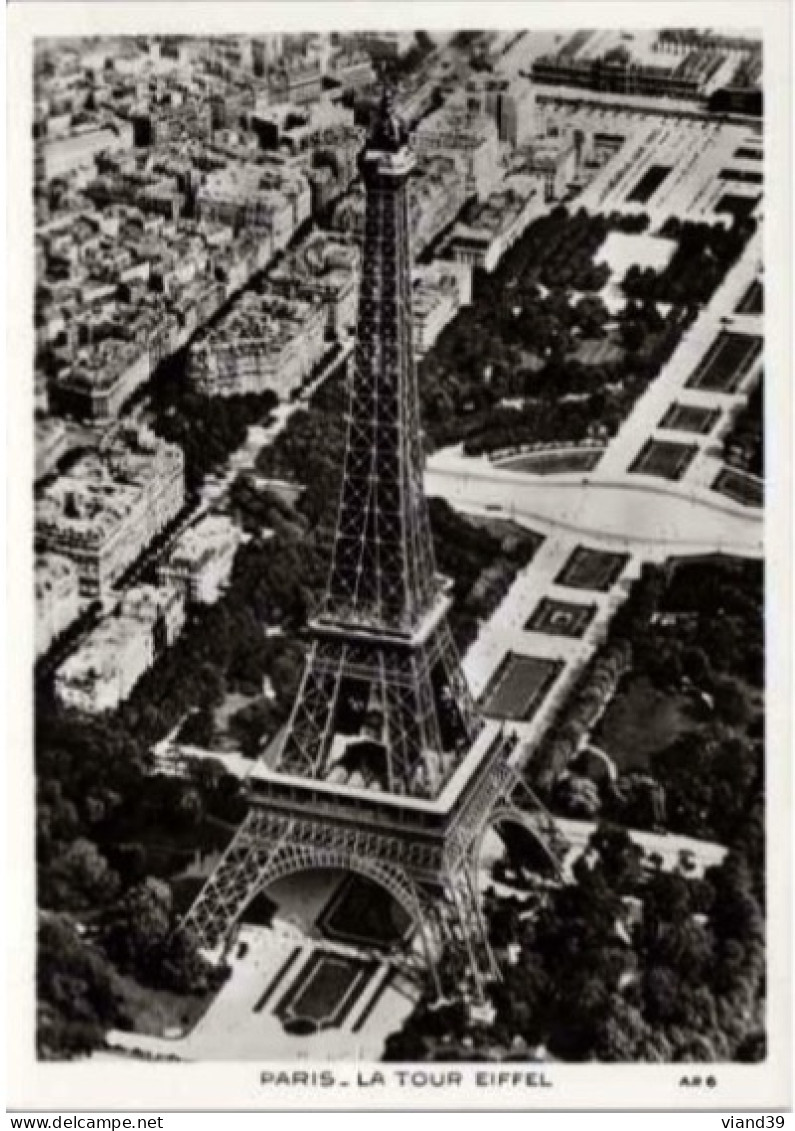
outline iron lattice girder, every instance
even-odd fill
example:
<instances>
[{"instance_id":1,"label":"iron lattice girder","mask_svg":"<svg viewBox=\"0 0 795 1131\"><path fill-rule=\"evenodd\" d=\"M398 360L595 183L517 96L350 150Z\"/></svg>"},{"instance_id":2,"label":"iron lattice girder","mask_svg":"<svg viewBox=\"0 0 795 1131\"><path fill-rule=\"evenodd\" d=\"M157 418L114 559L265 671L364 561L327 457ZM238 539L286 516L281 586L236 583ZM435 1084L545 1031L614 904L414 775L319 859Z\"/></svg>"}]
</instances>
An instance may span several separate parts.
<instances>
[{"instance_id":1,"label":"iron lattice girder","mask_svg":"<svg viewBox=\"0 0 795 1131\"><path fill-rule=\"evenodd\" d=\"M439 875L443 854L440 846L408 841L399 836L383 834L318 818L291 818L256 806L248 815L183 923L183 928L194 932L201 946L213 948L225 939L254 896L285 875L307 869L342 868L368 876L385 887L406 909L415 923L420 909L417 883L423 886L434 882Z\"/></svg>"},{"instance_id":2,"label":"iron lattice girder","mask_svg":"<svg viewBox=\"0 0 795 1131\"><path fill-rule=\"evenodd\" d=\"M437 592L427 507L422 490L422 454L419 433L418 397L412 345L411 274L405 176L381 176L375 166L365 170L367 193L364 248L354 367L338 528L324 612L356 621L358 615L380 618L384 626L406 627L416 623Z\"/></svg>"},{"instance_id":3,"label":"iron lattice girder","mask_svg":"<svg viewBox=\"0 0 795 1131\"><path fill-rule=\"evenodd\" d=\"M479 952L478 977L488 976L492 962L480 914L471 867L455 874L445 871L442 845L415 842L400 836L377 833L313 819L279 817L258 808L250 812L197 901L183 922L183 928L192 931L200 945L212 950L227 939L252 898L281 878L300 871L322 868L339 868L359 873L382 885L406 910L415 926L431 935L438 959L444 946L466 952L467 965L471 966L471 950Z\"/></svg>"},{"instance_id":4,"label":"iron lattice girder","mask_svg":"<svg viewBox=\"0 0 795 1131\"><path fill-rule=\"evenodd\" d=\"M490 822L490 813L497 802L513 789L514 785L513 775L507 765L497 765L492 770L489 776L483 779L464 805L453 817L446 840L446 865L449 870L456 871L464 864L471 854L472 845L478 842L481 835Z\"/></svg>"},{"instance_id":5,"label":"iron lattice girder","mask_svg":"<svg viewBox=\"0 0 795 1131\"><path fill-rule=\"evenodd\" d=\"M450 744L443 741L437 697L433 685L433 672L437 667L449 696L448 706L459 741L461 758L482 725L474 707L446 621L440 620L435 629L419 644L410 646L382 638L364 642L318 637L310 651L281 752L278 766L287 772L318 777L328 772L331 745L335 734L335 717L342 681L357 680L379 701L383 717L383 737L389 788L399 793L434 792L437 783L426 781L423 787L417 779L417 772L432 772L434 764Z\"/></svg>"}]
</instances>

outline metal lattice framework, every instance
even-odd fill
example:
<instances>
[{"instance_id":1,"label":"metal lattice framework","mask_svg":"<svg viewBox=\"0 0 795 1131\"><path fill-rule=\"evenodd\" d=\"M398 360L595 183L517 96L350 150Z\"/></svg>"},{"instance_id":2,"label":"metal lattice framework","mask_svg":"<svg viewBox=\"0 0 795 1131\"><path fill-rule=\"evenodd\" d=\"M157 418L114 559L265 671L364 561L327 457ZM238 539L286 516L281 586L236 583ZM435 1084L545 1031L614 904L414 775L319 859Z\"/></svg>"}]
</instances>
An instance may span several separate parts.
<instances>
[{"instance_id":1,"label":"metal lattice framework","mask_svg":"<svg viewBox=\"0 0 795 1131\"><path fill-rule=\"evenodd\" d=\"M405 910L417 928L425 963L442 993L442 956L457 979L471 978L473 991L482 997L487 981L499 974L488 942L477 885L478 867L486 830L508 820L528 830L547 854L553 866L559 869L559 856L549 814L504 761L481 779L467 804L457 813L448 836L438 845L413 838L411 830L377 832L329 818L325 813L292 816L255 805L244 821L183 924L207 950L226 942L251 900L278 880L297 872L325 868L356 872L383 886Z\"/></svg>"},{"instance_id":2,"label":"metal lattice framework","mask_svg":"<svg viewBox=\"0 0 795 1131\"><path fill-rule=\"evenodd\" d=\"M328 776L335 768L333 743L354 700L368 719L368 737L382 746L382 757L352 768L390 793L434 797L477 735L479 725L444 615L447 603L441 578L436 574L427 505L423 489L423 460L417 383L412 344L411 271L406 183L414 163L387 97L359 164L366 187L366 215L356 343L349 406L341 497L328 583L318 616L311 626L315 635L280 755L280 764L286 772L315 778Z\"/></svg>"},{"instance_id":3,"label":"metal lattice framework","mask_svg":"<svg viewBox=\"0 0 795 1131\"><path fill-rule=\"evenodd\" d=\"M256 808L246 818L183 924L209 950L226 942L250 901L277 881L294 873L322 868L341 869L362 875L383 886L408 914L421 940L424 964L433 975L437 990L441 992L440 966L443 955L458 955L462 974L473 973L476 990L482 994L485 980L498 972L487 941L477 891L475 857L453 872L446 871L439 853L417 845L409 845L404 838L381 836L310 820L280 818ZM416 956L407 950L409 960Z\"/></svg>"},{"instance_id":4,"label":"metal lattice framework","mask_svg":"<svg viewBox=\"0 0 795 1131\"><path fill-rule=\"evenodd\" d=\"M399 863L403 845L396 841L318 821L286 817L255 808L248 814L204 889L203 898L194 905L184 923L195 932L205 947L217 946L254 897L276 881L291 873L318 868L338 868L357 872L384 886L416 922L420 911L417 889Z\"/></svg>"},{"instance_id":5,"label":"metal lattice framework","mask_svg":"<svg viewBox=\"0 0 795 1131\"><path fill-rule=\"evenodd\" d=\"M412 347L411 283L406 184L413 163L387 93L359 165L366 187L365 238L354 371L351 388L343 484L328 586L318 617L310 625L313 641L269 786L253 793L251 810L183 923L208 950L223 944L254 896L278 879L303 869L338 868L358 872L384 886L412 917L421 939L424 958L441 992L440 968L460 982L468 975L478 997L496 971L483 920L477 886L477 869L483 835L495 812L528 823L527 815L508 800L518 783L508 764L510 741L486 732L473 704L446 619L449 602L435 568L424 487L417 386ZM423 817L409 802L431 804L476 747L480 736L486 738L457 802ZM350 797L353 784L368 804Z\"/></svg>"},{"instance_id":6,"label":"metal lattice framework","mask_svg":"<svg viewBox=\"0 0 795 1131\"><path fill-rule=\"evenodd\" d=\"M325 778L334 768L331 743L338 732L339 707L359 689L360 703L376 721L370 733L380 744L385 757L366 768L389 793L433 797L476 737L480 725L447 623L443 620L432 635L412 646L382 638L356 639L318 637L311 648L280 755L283 770L312 778Z\"/></svg>"},{"instance_id":7,"label":"metal lattice framework","mask_svg":"<svg viewBox=\"0 0 795 1131\"><path fill-rule=\"evenodd\" d=\"M393 143L376 130L359 164L366 187L366 211L355 353L342 491L333 555L323 613L334 621L412 633L433 604L438 589L422 475L423 466L417 385L412 342L411 269L406 183L414 163L396 125Z\"/></svg>"}]
</instances>

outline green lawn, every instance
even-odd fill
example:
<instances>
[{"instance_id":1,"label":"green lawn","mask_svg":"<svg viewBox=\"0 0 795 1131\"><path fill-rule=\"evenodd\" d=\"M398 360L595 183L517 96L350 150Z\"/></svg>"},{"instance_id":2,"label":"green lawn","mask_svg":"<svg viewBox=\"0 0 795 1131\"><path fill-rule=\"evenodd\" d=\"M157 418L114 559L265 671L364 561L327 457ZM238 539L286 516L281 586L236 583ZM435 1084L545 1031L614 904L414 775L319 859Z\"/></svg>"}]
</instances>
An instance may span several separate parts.
<instances>
[{"instance_id":1,"label":"green lawn","mask_svg":"<svg viewBox=\"0 0 795 1131\"><path fill-rule=\"evenodd\" d=\"M513 653L509 653L504 659L482 697L482 708L485 714L499 718L529 721L544 699L563 666L559 661Z\"/></svg>"},{"instance_id":2,"label":"green lawn","mask_svg":"<svg viewBox=\"0 0 795 1131\"><path fill-rule=\"evenodd\" d=\"M531 452L521 456L500 460L500 465L515 471L522 471L537 475L574 473L591 471L596 467L604 453L604 449L584 449L573 448L560 450Z\"/></svg>"},{"instance_id":3,"label":"green lawn","mask_svg":"<svg viewBox=\"0 0 795 1131\"><path fill-rule=\"evenodd\" d=\"M688 698L682 694L661 692L654 688L644 676L632 680L611 702L597 728L594 738L595 744L603 749L615 762L619 770L648 769L652 755L667 746L686 730L694 729L698 724L691 712Z\"/></svg>"},{"instance_id":4,"label":"green lawn","mask_svg":"<svg viewBox=\"0 0 795 1131\"><path fill-rule=\"evenodd\" d=\"M324 956L323 962L316 967L310 979L294 1000L295 1013L320 1023L329 1021L352 989L359 975L359 968L345 957Z\"/></svg>"}]
</instances>

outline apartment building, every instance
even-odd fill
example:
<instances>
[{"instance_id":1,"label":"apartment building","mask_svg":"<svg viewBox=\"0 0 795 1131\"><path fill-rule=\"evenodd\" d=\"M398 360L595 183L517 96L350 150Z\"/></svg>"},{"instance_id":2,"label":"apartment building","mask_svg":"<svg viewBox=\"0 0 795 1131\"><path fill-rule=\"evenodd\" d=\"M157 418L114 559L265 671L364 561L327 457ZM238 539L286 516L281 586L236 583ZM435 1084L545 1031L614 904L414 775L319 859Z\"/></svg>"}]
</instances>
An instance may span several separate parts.
<instances>
[{"instance_id":1,"label":"apartment building","mask_svg":"<svg viewBox=\"0 0 795 1131\"><path fill-rule=\"evenodd\" d=\"M287 399L310 374L326 352L325 331L329 315L323 301L309 302L271 293L261 294L247 293L223 321L206 332L191 346L187 376L197 391L209 396L228 396L273 391L282 399Z\"/></svg>"},{"instance_id":2,"label":"apartment building","mask_svg":"<svg viewBox=\"0 0 795 1131\"><path fill-rule=\"evenodd\" d=\"M131 565L158 534L177 516L184 504L184 457L181 449L158 438L149 429L128 427L113 432L99 449L86 453L64 474L45 487L35 502L35 543L38 552L59 554L69 559L77 569L81 596L92 598L107 596L115 580Z\"/></svg>"},{"instance_id":3,"label":"apartment building","mask_svg":"<svg viewBox=\"0 0 795 1131\"><path fill-rule=\"evenodd\" d=\"M55 678L55 695L64 706L92 714L114 710L128 697L139 680L152 665L159 654L176 640L185 623L184 595L177 589L140 586L127 594L119 612L101 622L74 653L58 668Z\"/></svg>"}]
</instances>

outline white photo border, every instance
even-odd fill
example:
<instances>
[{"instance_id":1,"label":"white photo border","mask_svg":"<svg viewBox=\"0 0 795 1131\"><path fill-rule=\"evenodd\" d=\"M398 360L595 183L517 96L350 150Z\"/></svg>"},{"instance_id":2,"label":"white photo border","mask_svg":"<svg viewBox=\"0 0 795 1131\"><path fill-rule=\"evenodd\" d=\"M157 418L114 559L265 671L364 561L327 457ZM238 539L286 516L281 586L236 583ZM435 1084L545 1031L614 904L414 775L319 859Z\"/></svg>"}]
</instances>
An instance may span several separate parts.
<instances>
[{"instance_id":1,"label":"white photo border","mask_svg":"<svg viewBox=\"0 0 795 1131\"><path fill-rule=\"evenodd\" d=\"M216 1111L421 1109L535 1111L785 1110L791 1102L791 694L792 687L791 500L791 271L791 10L786 0L613 3L566 0L476 3L280 2L106 2L14 3L7 9L8 233L7 455L8 463L8 627L6 649L8 823L5 918L8 960L8 1106L13 1110ZM390 1082L380 1087L357 1086L357 1065L307 1065L307 1070L332 1068L343 1086L266 1087L261 1073L286 1066L248 1063L40 1062L35 1057L35 946L32 670L33 666L32 525L33 449L33 380L32 51L36 36L163 33L252 33L350 28L536 28L706 26L760 29L764 37L766 450L770 461L766 483L767 755L767 835L768 1059L760 1064L698 1065L717 1080L715 1088L680 1088L686 1065L555 1064L542 1066L553 1087L495 1088L476 1084L477 1065L454 1065L466 1078L460 1087L432 1088L400 1085L398 1074L409 1065L361 1065L363 1077L378 1069Z\"/></svg>"}]
</instances>

